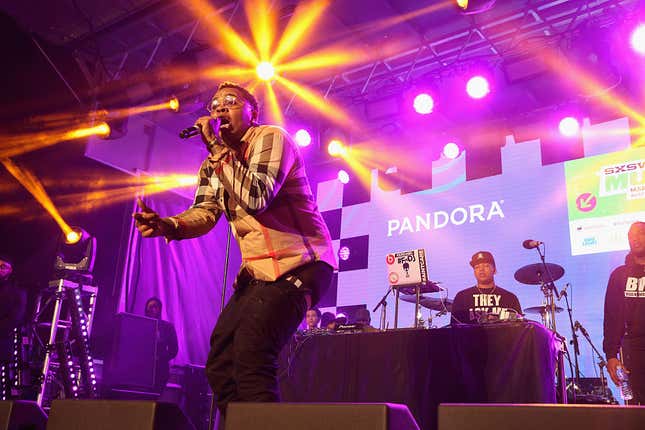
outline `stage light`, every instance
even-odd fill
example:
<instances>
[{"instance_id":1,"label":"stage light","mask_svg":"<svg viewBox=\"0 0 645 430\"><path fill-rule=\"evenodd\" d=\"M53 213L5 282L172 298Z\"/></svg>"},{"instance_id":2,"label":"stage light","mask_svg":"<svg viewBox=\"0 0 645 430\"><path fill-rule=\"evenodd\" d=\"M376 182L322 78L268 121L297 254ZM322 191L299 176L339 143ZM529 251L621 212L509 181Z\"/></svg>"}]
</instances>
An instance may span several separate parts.
<instances>
[{"instance_id":1,"label":"stage light","mask_svg":"<svg viewBox=\"0 0 645 430\"><path fill-rule=\"evenodd\" d=\"M645 24L639 24L636 28L631 34L630 41L632 49L641 55L645 55Z\"/></svg>"},{"instance_id":2,"label":"stage light","mask_svg":"<svg viewBox=\"0 0 645 430\"><path fill-rule=\"evenodd\" d=\"M429 94L425 93L421 93L414 98L413 105L416 112L423 115L429 114L433 111L434 105L434 100Z\"/></svg>"},{"instance_id":3,"label":"stage light","mask_svg":"<svg viewBox=\"0 0 645 430\"><path fill-rule=\"evenodd\" d=\"M59 271L76 272L87 273L92 271L95 259L96 245L96 239L84 230L75 226L71 231L65 234L59 245L55 262L55 269Z\"/></svg>"},{"instance_id":4,"label":"stage light","mask_svg":"<svg viewBox=\"0 0 645 430\"><path fill-rule=\"evenodd\" d=\"M312 139L310 134L307 130L303 129L299 129L295 134L295 140L298 145L302 147L306 147L306 146L310 145Z\"/></svg>"},{"instance_id":5,"label":"stage light","mask_svg":"<svg viewBox=\"0 0 645 430\"><path fill-rule=\"evenodd\" d=\"M484 12L489 10L493 7L497 0L456 0L456 4L463 14L475 14Z\"/></svg>"},{"instance_id":6,"label":"stage light","mask_svg":"<svg viewBox=\"0 0 645 430\"><path fill-rule=\"evenodd\" d=\"M66 234L65 239L65 243L69 245L71 245L75 244L80 240L82 235L81 232L75 230L71 230Z\"/></svg>"},{"instance_id":7,"label":"stage light","mask_svg":"<svg viewBox=\"0 0 645 430\"><path fill-rule=\"evenodd\" d=\"M578 120L573 117L568 116L562 119L559 123L559 130L561 134L567 137L573 137L578 135L580 127Z\"/></svg>"},{"instance_id":8,"label":"stage light","mask_svg":"<svg viewBox=\"0 0 645 430\"><path fill-rule=\"evenodd\" d=\"M344 246L340 248L338 252L339 258L344 261L346 261L349 259L350 255L350 249L346 246Z\"/></svg>"},{"instance_id":9,"label":"stage light","mask_svg":"<svg viewBox=\"0 0 645 430\"><path fill-rule=\"evenodd\" d=\"M344 184L346 184L349 182L350 178L349 174L344 170L339 170L337 177L340 182Z\"/></svg>"},{"instance_id":10,"label":"stage light","mask_svg":"<svg viewBox=\"0 0 645 430\"><path fill-rule=\"evenodd\" d=\"M172 111L177 112L179 111L179 101L177 97L173 97L169 100L168 105L168 106Z\"/></svg>"},{"instance_id":11,"label":"stage light","mask_svg":"<svg viewBox=\"0 0 645 430\"><path fill-rule=\"evenodd\" d=\"M482 76L478 75L469 79L467 83L466 88L468 95L472 98L476 99L480 99L484 97L490 93L490 88L488 80Z\"/></svg>"},{"instance_id":12,"label":"stage light","mask_svg":"<svg viewBox=\"0 0 645 430\"><path fill-rule=\"evenodd\" d=\"M256 72L259 78L264 81L267 81L274 77L275 74L275 70L271 63L267 62L260 62L256 68Z\"/></svg>"},{"instance_id":13,"label":"stage light","mask_svg":"<svg viewBox=\"0 0 645 430\"><path fill-rule=\"evenodd\" d=\"M96 127L97 134L102 137L107 137L109 136L111 132L111 128L110 127L107 123L103 122L99 123Z\"/></svg>"},{"instance_id":14,"label":"stage light","mask_svg":"<svg viewBox=\"0 0 645 430\"><path fill-rule=\"evenodd\" d=\"M327 147L327 150L330 155L335 157L339 157L343 156L347 154L347 150L345 146L341 141L337 139L332 139L329 143Z\"/></svg>"},{"instance_id":15,"label":"stage light","mask_svg":"<svg viewBox=\"0 0 645 430\"><path fill-rule=\"evenodd\" d=\"M458 157L461 151L459 146L455 143L454 142L450 142L445 145L444 146L442 152L445 158L452 159L454 159Z\"/></svg>"}]
</instances>

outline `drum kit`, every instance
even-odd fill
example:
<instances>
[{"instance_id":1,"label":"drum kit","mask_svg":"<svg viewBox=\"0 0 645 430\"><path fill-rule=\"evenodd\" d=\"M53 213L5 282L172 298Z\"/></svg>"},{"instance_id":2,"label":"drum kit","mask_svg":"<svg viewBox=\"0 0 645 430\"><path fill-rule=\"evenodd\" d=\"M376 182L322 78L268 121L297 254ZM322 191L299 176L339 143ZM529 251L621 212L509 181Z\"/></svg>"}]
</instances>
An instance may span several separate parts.
<instances>
[{"instance_id":1,"label":"drum kit","mask_svg":"<svg viewBox=\"0 0 645 430\"><path fill-rule=\"evenodd\" d=\"M554 301L554 297L560 299L560 294L553 283L563 277L565 271L562 266L552 263L538 263L536 264L530 264L522 267L515 272L514 277L518 282L528 285L539 285L545 297L545 301L542 305L525 308L524 312L530 314L536 314L540 315L543 325L551 330L556 331L555 314L563 311L563 308L556 306Z\"/></svg>"},{"instance_id":2,"label":"drum kit","mask_svg":"<svg viewBox=\"0 0 645 430\"><path fill-rule=\"evenodd\" d=\"M595 403L608 404L615 403L612 395L607 386L607 381L604 375L604 368L606 364L603 356L594 345L586 329L577 321L573 322L572 309L566 291L568 284L562 291L558 291L554 283L564 276L564 268L556 264L544 262L543 254L539 253L543 263L527 265L517 270L514 275L515 279L522 284L533 285L540 285L545 297L543 305L525 308L524 313L540 315L543 325L553 331L563 342L563 346L566 351L566 343L561 335L556 330L555 314L562 312L564 309L554 304L554 297L558 300L564 297L567 308L572 336L570 342L573 347L573 353L569 355L572 377L572 384L568 387L563 383L561 396L566 396L575 403ZM600 388L602 395L591 395L582 391L578 382L581 380L578 360L579 350L577 331L580 331L598 358ZM565 373L563 359L559 357L558 372ZM574 363L570 362L572 354L574 359Z\"/></svg>"}]
</instances>

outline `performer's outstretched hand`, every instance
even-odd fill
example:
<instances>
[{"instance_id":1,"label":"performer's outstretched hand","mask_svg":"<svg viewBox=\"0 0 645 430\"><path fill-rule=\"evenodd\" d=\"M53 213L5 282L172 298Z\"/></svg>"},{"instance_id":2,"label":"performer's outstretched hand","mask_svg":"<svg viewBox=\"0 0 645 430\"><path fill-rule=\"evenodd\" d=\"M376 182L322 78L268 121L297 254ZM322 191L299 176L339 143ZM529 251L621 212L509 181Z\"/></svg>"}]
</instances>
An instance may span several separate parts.
<instances>
[{"instance_id":1,"label":"performer's outstretched hand","mask_svg":"<svg viewBox=\"0 0 645 430\"><path fill-rule=\"evenodd\" d=\"M174 230L174 223L168 218L161 218L158 213L157 213L146 205L139 197L137 200L137 204L141 210L141 212L132 213L138 230L139 230L143 237L149 237L166 236Z\"/></svg>"}]
</instances>

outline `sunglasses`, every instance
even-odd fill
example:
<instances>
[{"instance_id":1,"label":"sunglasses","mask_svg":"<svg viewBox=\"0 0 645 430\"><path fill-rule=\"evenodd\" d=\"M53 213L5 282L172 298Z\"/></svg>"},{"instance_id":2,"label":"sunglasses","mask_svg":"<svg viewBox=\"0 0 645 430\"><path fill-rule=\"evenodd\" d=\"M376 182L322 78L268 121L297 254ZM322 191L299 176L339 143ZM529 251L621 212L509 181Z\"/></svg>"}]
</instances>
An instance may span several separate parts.
<instances>
[{"instance_id":1,"label":"sunglasses","mask_svg":"<svg viewBox=\"0 0 645 430\"><path fill-rule=\"evenodd\" d=\"M213 113L220 107L230 108L237 106L242 106L244 102L240 100L235 96L230 94L226 94L222 99L214 99L207 105L207 109L209 113Z\"/></svg>"}]
</instances>

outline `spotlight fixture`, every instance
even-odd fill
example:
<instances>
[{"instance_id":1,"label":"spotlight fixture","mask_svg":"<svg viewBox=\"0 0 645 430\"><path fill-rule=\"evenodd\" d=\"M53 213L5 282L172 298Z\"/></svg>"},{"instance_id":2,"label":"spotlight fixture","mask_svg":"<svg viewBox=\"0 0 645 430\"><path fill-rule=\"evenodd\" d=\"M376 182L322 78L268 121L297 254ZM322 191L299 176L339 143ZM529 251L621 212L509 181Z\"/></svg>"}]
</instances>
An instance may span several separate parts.
<instances>
[{"instance_id":1,"label":"spotlight fixture","mask_svg":"<svg viewBox=\"0 0 645 430\"><path fill-rule=\"evenodd\" d=\"M496 0L456 0L456 3L462 14L476 14L488 11L496 4Z\"/></svg>"},{"instance_id":2,"label":"spotlight fixture","mask_svg":"<svg viewBox=\"0 0 645 430\"><path fill-rule=\"evenodd\" d=\"M347 153L347 149L344 144L340 140L336 139L332 139L329 143L327 147L328 153L332 156L337 157L341 157L346 155Z\"/></svg>"},{"instance_id":3,"label":"spotlight fixture","mask_svg":"<svg viewBox=\"0 0 645 430\"><path fill-rule=\"evenodd\" d=\"M471 98L478 99L482 99L490 93L490 86L488 80L484 77L480 75L477 75L470 78L467 83L466 88L467 93Z\"/></svg>"},{"instance_id":4,"label":"spotlight fixture","mask_svg":"<svg viewBox=\"0 0 645 430\"><path fill-rule=\"evenodd\" d=\"M642 23L636 27L632 33L630 39L630 43L633 50L639 54L645 56L645 24Z\"/></svg>"},{"instance_id":5,"label":"spotlight fixture","mask_svg":"<svg viewBox=\"0 0 645 430\"><path fill-rule=\"evenodd\" d=\"M299 129L295 134L295 140L298 145L302 147L306 147L306 146L310 145L312 140L311 135L307 130L303 129Z\"/></svg>"},{"instance_id":6,"label":"spotlight fixture","mask_svg":"<svg viewBox=\"0 0 645 430\"><path fill-rule=\"evenodd\" d=\"M338 180L343 184L347 184L349 182L350 178L349 174L344 170L340 169L337 175Z\"/></svg>"},{"instance_id":7,"label":"spotlight fixture","mask_svg":"<svg viewBox=\"0 0 645 430\"><path fill-rule=\"evenodd\" d=\"M434 106L434 101L431 95L424 93L420 93L414 98L413 105L415 110L418 114L425 115L432 113Z\"/></svg>"},{"instance_id":8,"label":"spotlight fixture","mask_svg":"<svg viewBox=\"0 0 645 430\"><path fill-rule=\"evenodd\" d=\"M179 100L178 98L173 96L169 101L168 104L168 106L172 111L177 112L179 111L180 103L179 105Z\"/></svg>"},{"instance_id":9,"label":"spotlight fixture","mask_svg":"<svg viewBox=\"0 0 645 430\"><path fill-rule=\"evenodd\" d=\"M443 156L448 159L454 159L458 157L461 151L460 147L455 143L454 142L450 142L446 144L445 144L442 151Z\"/></svg>"},{"instance_id":10,"label":"spotlight fixture","mask_svg":"<svg viewBox=\"0 0 645 430\"><path fill-rule=\"evenodd\" d=\"M114 140L119 139L125 136L128 132L128 128L129 116L119 118L117 117L110 117L106 118L105 122L101 125L106 133L101 135L101 138L108 140Z\"/></svg>"},{"instance_id":11,"label":"spotlight fixture","mask_svg":"<svg viewBox=\"0 0 645 430\"><path fill-rule=\"evenodd\" d=\"M55 269L61 271L87 273L92 271L94 266L96 247L96 239L84 230L77 227L75 227L65 234L59 244L55 262Z\"/></svg>"},{"instance_id":12,"label":"spotlight fixture","mask_svg":"<svg viewBox=\"0 0 645 430\"><path fill-rule=\"evenodd\" d=\"M579 134L580 126L579 122L575 117L568 116L559 121L559 130L562 135L568 137L573 137Z\"/></svg>"},{"instance_id":13,"label":"spotlight fixture","mask_svg":"<svg viewBox=\"0 0 645 430\"><path fill-rule=\"evenodd\" d=\"M271 63L265 61L259 63L256 68L256 71L258 78L264 81L267 81L273 78L275 74L275 70Z\"/></svg>"},{"instance_id":14,"label":"spotlight fixture","mask_svg":"<svg viewBox=\"0 0 645 430\"><path fill-rule=\"evenodd\" d=\"M100 122L96 127L98 134L102 137L107 138L109 137L111 133L111 129L109 125L105 122Z\"/></svg>"}]
</instances>

